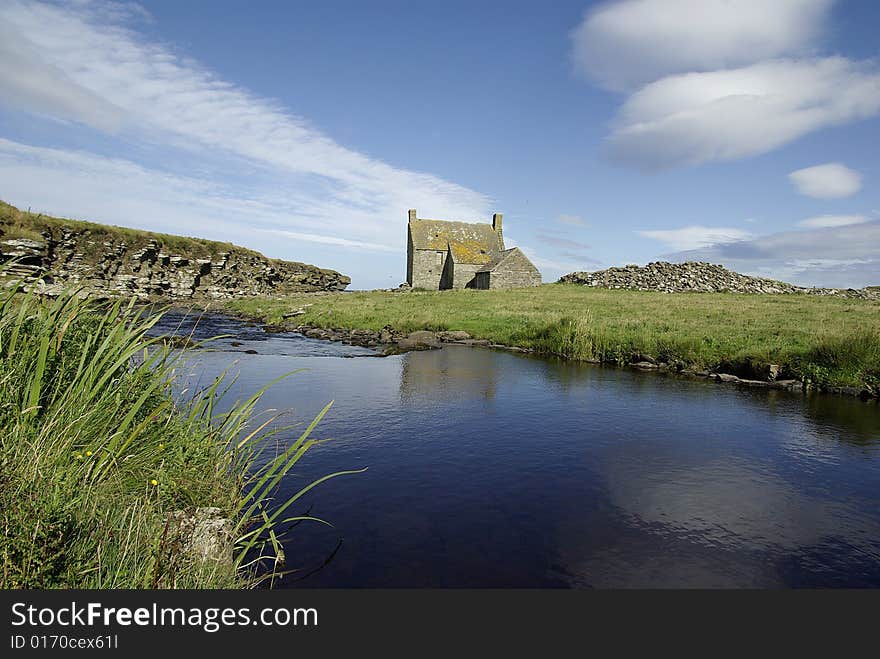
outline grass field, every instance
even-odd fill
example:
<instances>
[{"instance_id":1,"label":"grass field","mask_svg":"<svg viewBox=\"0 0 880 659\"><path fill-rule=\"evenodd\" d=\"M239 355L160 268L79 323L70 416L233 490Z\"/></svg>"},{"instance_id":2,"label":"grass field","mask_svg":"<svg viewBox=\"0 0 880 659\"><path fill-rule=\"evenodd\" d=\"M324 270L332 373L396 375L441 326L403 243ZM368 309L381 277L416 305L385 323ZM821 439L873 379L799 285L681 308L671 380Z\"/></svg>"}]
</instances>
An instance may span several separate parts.
<instances>
[{"instance_id":1,"label":"grass field","mask_svg":"<svg viewBox=\"0 0 880 659\"><path fill-rule=\"evenodd\" d=\"M290 322L325 327L377 330L388 324L398 330L465 330L473 336L575 360L596 360L624 364L646 356L681 367L715 369L757 377L766 363L782 365L784 375L822 386L857 386L877 391L880 386L880 302L802 295L748 295L721 293L672 294L592 288L568 284L546 284L538 288L490 291L473 290L399 293L378 291L235 300L226 304L226 310L276 324L281 323L283 314L307 305L306 312Z\"/></svg>"}]
</instances>

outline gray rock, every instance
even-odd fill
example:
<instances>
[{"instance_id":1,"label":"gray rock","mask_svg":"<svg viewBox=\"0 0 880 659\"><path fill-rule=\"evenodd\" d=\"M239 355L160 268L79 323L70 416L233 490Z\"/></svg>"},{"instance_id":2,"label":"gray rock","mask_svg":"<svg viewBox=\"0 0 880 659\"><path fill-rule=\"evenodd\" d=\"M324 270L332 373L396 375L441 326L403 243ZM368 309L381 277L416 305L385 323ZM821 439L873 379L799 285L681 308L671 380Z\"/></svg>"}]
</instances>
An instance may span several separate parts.
<instances>
[{"instance_id":1,"label":"gray rock","mask_svg":"<svg viewBox=\"0 0 880 659\"><path fill-rule=\"evenodd\" d=\"M464 341L472 338L470 334L464 331L458 330L454 330L452 331L442 331L437 333L437 335L441 341L447 342Z\"/></svg>"},{"instance_id":2,"label":"gray rock","mask_svg":"<svg viewBox=\"0 0 880 659\"><path fill-rule=\"evenodd\" d=\"M427 342L406 337L396 341L395 345L398 351L427 350L440 348L439 342Z\"/></svg>"},{"instance_id":3,"label":"gray rock","mask_svg":"<svg viewBox=\"0 0 880 659\"><path fill-rule=\"evenodd\" d=\"M197 560L230 563L232 562L234 540L233 535L234 523L223 515L223 511L215 507L203 507L192 510L183 510L172 513L170 522L175 525L176 535L184 553Z\"/></svg>"},{"instance_id":4,"label":"gray rock","mask_svg":"<svg viewBox=\"0 0 880 659\"><path fill-rule=\"evenodd\" d=\"M458 342L464 345L477 346L488 346L492 343L488 340L484 339L466 339Z\"/></svg>"},{"instance_id":5,"label":"gray rock","mask_svg":"<svg viewBox=\"0 0 880 659\"><path fill-rule=\"evenodd\" d=\"M417 345L422 345L430 347L437 347L441 341L436 333L429 331L422 330L412 332L404 339L400 341L406 341L410 344Z\"/></svg>"}]
</instances>

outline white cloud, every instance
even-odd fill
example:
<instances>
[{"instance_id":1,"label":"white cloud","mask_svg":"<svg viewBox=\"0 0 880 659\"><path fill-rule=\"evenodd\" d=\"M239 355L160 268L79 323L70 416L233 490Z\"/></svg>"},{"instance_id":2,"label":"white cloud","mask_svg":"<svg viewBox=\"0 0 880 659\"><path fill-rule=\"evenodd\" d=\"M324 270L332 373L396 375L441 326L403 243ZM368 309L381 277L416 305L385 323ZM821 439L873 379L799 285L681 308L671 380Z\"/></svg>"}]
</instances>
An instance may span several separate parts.
<instances>
[{"instance_id":1,"label":"white cloud","mask_svg":"<svg viewBox=\"0 0 880 659\"><path fill-rule=\"evenodd\" d=\"M822 215L800 221L797 225L808 228L820 228L837 227L868 222L868 218L862 215Z\"/></svg>"},{"instance_id":2,"label":"white cloud","mask_svg":"<svg viewBox=\"0 0 880 659\"><path fill-rule=\"evenodd\" d=\"M580 250L585 250L590 249L590 245L567 237L561 234L540 231L535 234L536 240L552 247L575 251Z\"/></svg>"},{"instance_id":3,"label":"white cloud","mask_svg":"<svg viewBox=\"0 0 880 659\"><path fill-rule=\"evenodd\" d=\"M768 61L739 69L687 74L668 77L648 85L631 96L624 104L608 142L611 154L618 159L648 168L677 164L693 164L718 160L730 160L764 153L818 129L880 114L880 75L875 68L839 57L817 59Z\"/></svg>"},{"instance_id":4,"label":"white cloud","mask_svg":"<svg viewBox=\"0 0 880 659\"><path fill-rule=\"evenodd\" d=\"M76 84L57 67L42 60L32 43L22 37L8 25L0 22L0 88L0 103L8 107L25 109L30 112L64 120L68 119L93 125L104 131L118 130L123 114L121 110L92 92Z\"/></svg>"},{"instance_id":5,"label":"white cloud","mask_svg":"<svg viewBox=\"0 0 880 659\"><path fill-rule=\"evenodd\" d=\"M622 0L603 4L588 13L573 34L573 56L579 69L609 88L629 93L615 121L605 147L613 159L645 169L739 159L765 153L817 130L880 114L880 72L875 62L856 62L840 56L820 57L816 47L834 0Z\"/></svg>"},{"instance_id":6,"label":"white cloud","mask_svg":"<svg viewBox=\"0 0 880 659\"><path fill-rule=\"evenodd\" d=\"M49 112L59 119L82 122L100 130L119 130L126 141L185 153L201 167L225 174L231 180L245 170L257 177L270 216L285 208L290 222L311 228L303 234L378 244L401 243L407 208L417 207L434 216L467 219L487 215L490 203L487 197L472 190L425 173L404 170L341 145L283 107L220 78L207 69L180 56L167 47L153 43L118 21L129 19L132 12L119 3L82 1L55 4L18 0L5 0L0 6L0 22L16 35L14 45L21 54L22 75L6 72L0 75L0 96L26 111ZM124 185L105 202L111 207L125 189ZM254 215L242 215L238 223L246 225ZM32 203L37 204L51 192L43 191ZM169 168L179 158L175 155L167 158Z\"/></svg>"},{"instance_id":7,"label":"white cloud","mask_svg":"<svg viewBox=\"0 0 880 659\"><path fill-rule=\"evenodd\" d=\"M751 237L750 233L737 228L709 227L695 225L672 230L661 230L639 231L639 235L661 241L671 248L677 250L691 250L721 244L745 240Z\"/></svg>"},{"instance_id":8,"label":"white cloud","mask_svg":"<svg viewBox=\"0 0 880 659\"><path fill-rule=\"evenodd\" d=\"M348 239L298 232L276 229L255 229L258 231L263 231L270 234L281 236L298 241L312 242L330 245L375 251L400 252L399 247L367 242L350 240Z\"/></svg>"},{"instance_id":9,"label":"white cloud","mask_svg":"<svg viewBox=\"0 0 880 659\"><path fill-rule=\"evenodd\" d=\"M582 23L572 34L574 61L579 69L612 89L629 89L670 74L735 67L778 56L806 52L819 33L834 0L625 0L605 3L587 13Z\"/></svg>"},{"instance_id":10,"label":"white cloud","mask_svg":"<svg viewBox=\"0 0 880 659\"><path fill-rule=\"evenodd\" d=\"M856 193L861 189L862 179L860 173L847 167L841 163L828 163L806 168L791 172L788 177L801 194L815 198L826 199L847 197Z\"/></svg>"}]
</instances>

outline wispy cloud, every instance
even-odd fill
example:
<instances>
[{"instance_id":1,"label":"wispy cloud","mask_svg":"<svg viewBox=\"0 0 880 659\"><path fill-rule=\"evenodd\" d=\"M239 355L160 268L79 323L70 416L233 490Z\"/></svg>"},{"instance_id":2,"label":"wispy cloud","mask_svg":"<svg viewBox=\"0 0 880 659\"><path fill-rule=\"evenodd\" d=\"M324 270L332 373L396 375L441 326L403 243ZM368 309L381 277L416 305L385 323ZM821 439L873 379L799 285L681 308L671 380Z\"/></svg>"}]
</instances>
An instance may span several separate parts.
<instances>
[{"instance_id":1,"label":"wispy cloud","mask_svg":"<svg viewBox=\"0 0 880 659\"><path fill-rule=\"evenodd\" d=\"M400 252L399 247L374 243L352 240L341 238L276 229L255 229L258 231L299 241L312 242L355 249L373 251Z\"/></svg>"},{"instance_id":2,"label":"wispy cloud","mask_svg":"<svg viewBox=\"0 0 880 659\"><path fill-rule=\"evenodd\" d=\"M10 24L0 21L0 91L0 103L14 109L23 109L32 113L63 120L70 120L88 124L108 132L113 132L119 129L124 114L122 110L93 92L75 83L58 67L44 60L34 44L16 31Z\"/></svg>"},{"instance_id":3,"label":"wispy cloud","mask_svg":"<svg viewBox=\"0 0 880 659\"><path fill-rule=\"evenodd\" d=\"M559 234L553 234L546 232L539 232L535 235L537 240L547 245L558 248L583 250L590 249L589 245L580 241L574 240Z\"/></svg>"},{"instance_id":4,"label":"wispy cloud","mask_svg":"<svg viewBox=\"0 0 880 659\"><path fill-rule=\"evenodd\" d=\"M490 205L487 196L429 174L405 170L343 146L275 101L256 95L138 33L125 4L85 1L54 3L9 0L0 5L0 23L15 36L1 47L3 56L15 50L17 72L8 72L5 59L0 78L0 96L21 110L49 114L60 120L85 123L101 131L115 131L129 141L140 141L172 151L185 152L202 167L235 178L246 168L253 180L236 195L261 197L237 222L243 226L251 222L279 222L284 212L288 229L303 236L323 237L329 245L334 240L378 244L401 244L406 208L417 207L435 216L467 219L487 214ZM143 206L131 218L143 224L154 221ZM46 197L40 192L34 202Z\"/></svg>"},{"instance_id":5,"label":"wispy cloud","mask_svg":"<svg viewBox=\"0 0 880 659\"><path fill-rule=\"evenodd\" d=\"M803 220L798 223L799 226L809 228L820 228L837 227L864 223L868 221L867 217L863 215L822 215Z\"/></svg>"},{"instance_id":6,"label":"wispy cloud","mask_svg":"<svg viewBox=\"0 0 880 659\"><path fill-rule=\"evenodd\" d=\"M669 247L676 250L689 250L721 244L745 240L751 237L751 233L736 228L720 227L708 227L697 225L693 225L677 229L665 230L647 230L638 232L641 236L661 241Z\"/></svg>"},{"instance_id":7,"label":"wispy cloud","mask_svg":"<svg viewBox=\"0 0 880 659\"><path fill-rule=\"evenodd\" d=\"M862 185L862 178L860 173L840 163L827 163L794 171L789 174L788 178L801 194L814 198L827 199L848 197L858 192Z\"/></svg>"}]
</instances>

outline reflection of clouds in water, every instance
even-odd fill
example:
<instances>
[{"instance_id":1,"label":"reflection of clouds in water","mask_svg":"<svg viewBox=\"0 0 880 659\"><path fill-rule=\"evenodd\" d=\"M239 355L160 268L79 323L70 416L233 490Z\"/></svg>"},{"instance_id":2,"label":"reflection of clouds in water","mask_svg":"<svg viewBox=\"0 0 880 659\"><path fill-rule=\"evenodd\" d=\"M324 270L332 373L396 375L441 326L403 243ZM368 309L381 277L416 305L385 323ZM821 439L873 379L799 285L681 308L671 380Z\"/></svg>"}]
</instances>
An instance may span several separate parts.
<instances>
[{"instance_id":1,"label":"reflection of clouds in water","mask_svg":"<svg viewBox=\"0 0 880 659\"><path fill-rule=\"evenodd\" d=\"M607 587L773 587L787 584L781 565L787 560L804 563L811 552L841 552L835 560L847 561L847 556L870 564L880 560L880 518L872 510L870 501L828 502L795 488L769 469L729 456L711 456L705 461L684 452L676 456L645 456L645 447L629 446L627 452L618 452L603 463L601 471L607 495L606 510L578 513L573 509L557 525L559 559L574 586ZM679 457L681 466L672 466L670 457ZM828 565L814 565L811 569L821 572Z\"/></svg>"},{"instance_id":2,"label":"reflection of clouds in water","mask_svg":"<svg viewBox=\"0 0 880 659\"><path fill-rule=\"evenodd\" d=\"M818 544L827 538L839 535L847 537L849 542L876 552L880 541L880 521L857 511L869 507L865 502L855 506L840 502L826 502L796 489L770 471L728 456L692 467L655 473L647 479L637 465L611 463L606 466L607 486L611 502L632 517L636 525L662 526L663 532L685 535L689 541L722 548L737 546L744 549L758 550L776 547L791 550Z\"/></svg>"}]
</instances>

